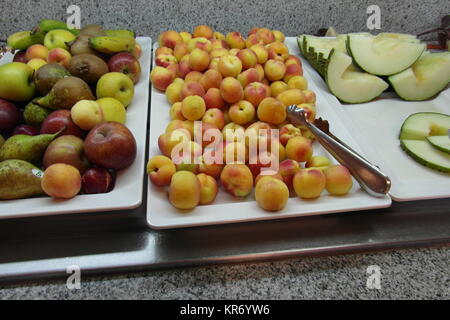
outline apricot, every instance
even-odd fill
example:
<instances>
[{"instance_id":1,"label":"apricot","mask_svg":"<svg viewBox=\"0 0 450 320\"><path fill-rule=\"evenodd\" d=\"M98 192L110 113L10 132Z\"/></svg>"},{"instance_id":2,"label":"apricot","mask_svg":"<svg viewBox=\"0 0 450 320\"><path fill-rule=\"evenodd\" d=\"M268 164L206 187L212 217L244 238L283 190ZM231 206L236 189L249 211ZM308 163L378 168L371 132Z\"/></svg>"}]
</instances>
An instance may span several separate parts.
<instances>
[{"instance_id":1,"label":"apricot","mask_svg":"<svg viewBox=\"0 0 450 320\"><path fill-rule=\"evenodd\" d=\"M208 109L217 108L223 110L224 110L226 106L226 102L222 98L220 89L216 88L210 88L203 97L206 105L207 110Z\"/></svg>"},{"instance_id":2,"label":"apricot","mask_svg":"<svg viewBox=\"0 0 450 320\"><path fill-rule=\"evenodd\" d=\"M283 76L283 81L287 83L294 77L299 76L303 76L303 71L301 66L294 61L290 61L292 62L287 62L285 63L286 67L286 72L284 78Z\"/></svg>"},{"instance_id":3,"label":"apricot","mask_svg":"<svg viewBox=\"0 0 450 320\"><path fill-rule=\"evenodd\" d=\"M223 77L237 77L241 72L243 67L242 64L241 60L237 57L232 55L225 55L227 56L222 56L219 61L218 66L219 70Z\"/></svg>"},{"instance_id":4,"label":"apricot","mask_svg":"<svg viewBox=\"0 0 450 320\"><path fill-rule=\"evenodd\" d=\"M182 102L182 106L181 111L182 111L182 115L188 120L194 121L202 119L206 111L206 106L204 101L202 97L195 95L193 96L189 96L185 98Z\"/></svg>"},{"instance_id":5,"label":"apricot","mask_svg":"<svg viewBox=\"0 0 450 320\"><path fill-rule=\"evenodd\" d=\"M296 161L289 159L282 161L279 166L279 172L278 172L282 177L284 182L285 182L289 189L293 189L293 179L295 175L296 174L301 171L300 165Z\"/></svg>"},{"instance_id":6,"label":"apricot","mask_svg":"<svg viewBox=\"0 0 450 320\"><path fill-rule=\"evenodd\" d=\"M243 49L238 52L236 56L241 60L243 69L244 70L255 67L258 62L257 56L256 55L254 51L250 49Z\"/></svg>"},{"instance_id":7,"label":"apricot","mask_svg":"<svg viewBox=\"0 0 450 320\"><path fill-rule=\"evenodd\" d=\"M244 125L250 122L254 119L256 113L255 108L251 102L243 100L231 106L229 110L229 114L231 121L235 123L240 125Z\"/></svg>"},{"instance_id":8,"label":"apricot","mask_svg":"<svg viewBox=\"0 0 450 320\"><path fill-rule=\"evenodd\" d=\"M185 56L189 54L189 51L186 43L184 42L176 45L174 49L174 55L177 60L177 61L181 61L181 59Z\"/></svg>"},{"instance_id":9,"label":"apricot","mask_svg":"<svg viewBox=\"0 0 450 320\"><path fill-rule=\"evenodd\" d=\"M58 163L50 166L45 170L44 175L41 181L41 186L44 192L48 195L54 198L69 199L74 198L80 191L82 182L80 173L78 169L70 165Z\"/></svg>"},{"instance_id":10,"label":"apricot","mask_svg":"<svg viewBox=\"0 0 450 320\"><path fill-rule=\"evenodd\" d=\"M192 50L189 56L189 68L195 71L197 71L201 72L205 70L209 67L210 61L209 53L201 49L195 48L196 49Z\"/></svg>"},{"instance_id":11,"label":"apricot","mask_svg":"<svg viewBox=\"0 0 450 320\"><path fill-rule=\"evenodd\" d=\"M244 95L243 89L240 83L237 79L231 77L227 77L222 81L220 89L223 100L228 103L232 104L242 100L242 99Z\"/></svg>"},{"instance_id":12,"label":"apricot","mask_svg":"<svg viewBox=\"0 0 450 320\"><path fill-rule=\"evenodd\" d=\"M201 37L208 39L212 39L214 36L214 32L209 26L203 25L199 25L201 26L197 26L194 30L193 35L194 38Z\"/></svg>"},{"instance_id":13,"label":"apricot","mask_svg":"<svg viewBox=\"0 0 450 320\"><path fill-rule=\"evenodd\" d=\"M235 163L226 165L223 170L220 178L221 184L227 192L236 197L246 197L252 192L253 188L253 177L251 172L249 168L244 164L239 164Z\"/></svg>"},{"instance_id":14,"label":"apricot","mask_svg":"<svg viewBox=\"0 0 450 320\"><path fill-rule=\"evenodd\" d=\"M266 63L269 58L269 52L267 48L262 44L257 44L249 48L255 53L258 61L258 63L262 65Z\"/></svg>"},{"instance_id":15,"label":"apricot","mask_svg":"<svg viewBox=\"0 0 450 320\"><path fill-rule=\"evenodd\" d=\"M244 98L255 106L255 108L258 108L261 102L265 99L271 96L271 92L270 88L263 84L258 82L253 82L246 86L244 92Z\"/></svg>"},{"instance_id":16,"label":"apricot","mask_svg":"<svg viewBox=\"0 0 450 320\"><path fill-rule=\"evenodd\" d=\"M196 82L186 81L186 79L181 90L180 95L180 101L184 100L186 97L193 96L198 96L202 97L205 95L205 91L203 87L203 86Z\"/></svg>"},{"instance_id":17,"label":"apricot","mask_svg":"<svg viewBox=\"0 0 450 320\"><path fill-rule=\"evenodd\" d=\"M325 189L326 184L326 180L325 176L321 170L315 169L304 169L297 173L294 177L293 182L293 186L296 193L298 197L305 199L314 199L319 197Z\"/></svg>"},{"instance_id":18,"label":"apricot","mask_svg":"<svg viewBox=\"0 0 450 320\"><path fill-rule=\"evenodd\" d=\"M304 137L297 136L292 138L288 141L286 147L286 154L288 158L294 160L298 162L306 162L310 160L312 156L313 150L312 144L310 140Z\"/></svg>"},{"instance_id":19,"label":"apricot","mask_svg":"<svg viewBox=\"0 0 450 320\"><path fill-rule=\"evenodd\" d=\"M271 43L275 41L275 37L271 30L270 30L266 28L260 28L256 33L262 40L266 45Z\"/></svg>"},{"instance_id":20,"label":"apricot","mask_svg":"<svg viewBox=\"0 0 450 320\"><path fill-rule=\"evenodd\" d=\"M283 103L276 99L271 97L268 97L261 101L257 110L258 119L265 122L277 125L283 123L286 119L287 116L286 107Z\"/></svg>"},{"instance_id":21,"label":"apricot","mask_svg":"<svg viewBox=\"0 0 450 320\"><path fill-rule=\"evenodd\" d=\"M302 76L293 76L288 82L288 87L291 89L299 89L303 91L308 89L308 83L307 79Z\"/></svg>"},{"instance_id":22,"label":"apricot","mask_svg":"<svg viewBox=\"0 0 450 320\"><path fill-rule=\"evenodd\" d=\"M184 80L186 81L184 82L195 82L199 83L203 76L203 73L198 71L195 71L191 70L186 76Z\"/></svg>"},{"instance_id":23,"label":"apricot","mask_svg":"<svg viewBox=\"0 0 450 320\"><path fill-rule=\"evenodd\" d=\"M170 71L163 67L157 66L152 70L151 75L151 81L153 85L156 89L161 91L164 92L170 84L174 81L175 77L174 76Z\"/></svg>"},{"instance_id":24,"label":"apricot","mask_svg":"<svg viewBox=\"0 0 450 320\"><path fill-rule=\"evenodd\" d=\"M222 75L218 71L214 70L207 70L203 75L199 82L207 92L210 88L220 88L221 83L223 79Z\"/></svg>"},{"instance_id":25,"label":"apricot","mask_svg":"<svg viewBox=\"0 0 450 320\"><path fill-rule=\"evenodd\" d=\"M191 34L187 32L183 31L184 32L180 32L179 34L183 40L185 44L186 43L190 40L192 39L192 34Z\"/></svg>"},{"instance_id":26,"label":"apricot","mask_svg":"<svg viewBox=\"0 0 450 320\"><path fill-rule=\"evenodd\" d=\"M326 188L328 192L332 195L342 196L347 194L352 189L353 185L353 181L352 176L349 171L345 166L340 165L336 165L328 168L325 172L326 182Z\"/></svg>"},{"instance_id":27,"label":"apricot","mask_svg":"<svg viewBox=\"0 0 450 320\"><path fill-rule=\"evenodd\" d=\"M255 198L259 206L263 209L267 211L273 212L282 210L286 205L289 198L289 190L285 183L282 181L273 177L267 176L261 178L256 185L255 194Z\"/></svg>"},{"instance_id":28,"label":"apricot","mask_svg":"<svg viewBox=\"0 0 450 320\"><path fill-rule=\"evenodd\" d=\"M277 96L277 99L283 103L286 107L293 105L300 105L304 103L305 103L305 96L301 90L299 89L289 89L285 91L284 91Z\"/></svg>"},{"instance_id":29,"label":"apricot","mask_svg":"<svg viewBox=\"0 0 450 320\"><path fill-rule=\"evenodd\" d=\"M313 156L305 165L306 168L315 168L320 170L323 172L324 172L330 167L331 163L330 159L326 158L328 157L318 156Z\"/></svg>"},{"instance_id":30,"label":"apricot","mask_svg":"<svg viewBox=\"0 0 450 320\"><path fill-rule=\"evenodd\" d=\"M199 180L195 174L191 172L187 171L179 171L174 174L171 181L169 192L169 200L174 207L178 209L185 210L189 210L193 209L199 205L201 198L201 185Z\"/></svg>"},{"instance_id":31,"label":"apricot","mask_svg":"<svg viewBox=\"0 0 450 320\"><path fill-rule=\"evenodd\" d=\"M181 102L181 92L183 88L184 84L184 80L180 79L182 78L177 78L168 86L165 93L166 95L167 101L172 105L177 102Z\"/></svg>"},{"instance_id":32,"label":"apricot","mask_svg":"<svg viewBox=\"0 0 450 320\"><path fill-rule=\"evenodd\" d=\"M223 113L220 109L216 108L211 108L213 109L208 109L205 113L202 119L202 122L211 124L213 125L220 130L222 130L225 125L225 122Z\"/></svg>"},{"instance_id":33,"label":"apricot","mask_svg":"<svg viewBox=\"0 0 450 320\"><path fill-rule=\"evenodd\" d=\"M170 116L172 120L181 120L183 121L187 119L182 115L181 108L182 104L181 102L177 102L173 104L169 112Z\"/></svg>"},{"instance_id":34,"label":"apricot","mask_svg":"<svg viewBox=\"0 0 450 320\"><path fill-rule=\"evenodd\" d=\"M275 38L276 39L274 40L279 42L284 43L285 39L285 35L280 31L276 30L272 30L272 32Z\"/></svg>"},{"instance_id":35,"label":"apricot","mask_svg":"<svg viewBox=\"0 0 450 320\"><path fill-rule=\"evenodd\" d=\"M169 30L167 31L162 33L159 38L159 46L162 47L167 47L173 49L174 49L177 44L179 43L183 43L184 41L182 37L181 37L179 33L173 30Z\"/></svg>"},{"instance_id":36,"label":"apricot","mask_svg":"<svg viewBox=\"0 0 450 320\"><path fill-rule=\"evenodd\" d=\"M228 33L225 40L230 47L236 49L244 49L246 44L245 41L239 32L231 32L229 33Z\"/></svg>"},{"instance_id":37,"label":"apricot","mask_svg":"<svg viewBox=\"0 0 450 320\"><path fill-rule=\"evenodd\" d=\"M266 62L264 66L265 76L268 80L273 81L281 80L284 76L286 71L286 67L284 63L283 62L272 59L271 59Z\"/></svg>"},{"instance_id":38,"label":"apricot","mask_svg":"<svg viewBox=\"0 0 450 320\"><path fill-rule=\"evenodd\" d=\"M152 183L156 186L161 187L165 186L169 186L173 175L176 173L176 168L171 159L165 156L156 156L149 160L147 167L147 173Z\"/></svg>"},{"instance_id":39,"label":"apricot","mask_svg":"<svg viewBox=\"0 0 450 320\"><path fill-rule=\"evenodd\" d=\"M260 81L260 76L257 70L258 69L252 68L249 69L243 72L237 76L237 80L240 82L242 87L245 88L251 83L258 82Z\"/></svg>"},{"instance_id":40,"label":"apricot","mask_svg":"<svg viewBox=\"0 0 450 320\"><path fill-rule=\"evenodd\" d=\"M288 85L285 82L281 81L274 81L270 86L271 92L271 96L275 98L280 94L285 91L289 89Z\"/></svg>"}]
</instances>

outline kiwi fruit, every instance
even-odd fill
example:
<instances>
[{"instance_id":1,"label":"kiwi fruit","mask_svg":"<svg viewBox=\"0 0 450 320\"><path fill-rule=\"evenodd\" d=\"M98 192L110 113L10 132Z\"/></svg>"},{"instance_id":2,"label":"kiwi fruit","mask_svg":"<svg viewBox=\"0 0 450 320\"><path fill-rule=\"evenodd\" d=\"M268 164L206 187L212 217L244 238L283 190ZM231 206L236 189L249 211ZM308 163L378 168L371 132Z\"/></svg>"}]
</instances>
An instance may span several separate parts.
<instances>
[{"instance_id":1,"label":"kiwi fruit","mask_svg":"<svg viewBox=\"0 0 450 320\"><path fill-rule=\"evenodd\" d=\"M100 25L92 24L88 25L87 25L80 30L80 35L82 35L90 37L96 37L105 36L107 35Z\"/></svg>"},{"instance_id":2,"label":"kiwi fruit","mask_svg":"<svg viewBox=\"0 0 450 320\"><path fill-rule=\"evenodd\" d=\"M96 84L100 77L109 72L109 68L105 61L98 57L94 55L90 54L81 54L73 57L70 61L68 69L72 75L80 78L89 84Z\"/></svg>"},{"instance_id":3,"label":"kiwi fruit","mask_svg":"<svg viewBox=\"0 0 450 320\"><path fill-rule=\"evenodd\" d=\"M69 45L72 56L74 56L82 54L91 54L98 55L98 53L92 49L90 48L89 43L90 36L86 35L79 35L76 40L67 44Z\"/></svg>"}]
</instances>

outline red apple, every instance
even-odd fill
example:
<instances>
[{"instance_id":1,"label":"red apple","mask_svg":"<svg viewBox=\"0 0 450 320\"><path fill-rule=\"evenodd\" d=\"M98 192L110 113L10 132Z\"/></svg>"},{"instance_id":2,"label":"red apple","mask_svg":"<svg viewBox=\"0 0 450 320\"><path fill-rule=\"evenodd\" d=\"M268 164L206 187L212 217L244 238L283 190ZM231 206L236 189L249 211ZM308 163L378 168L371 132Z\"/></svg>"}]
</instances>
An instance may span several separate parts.
<instances>
[{"instance_id":1,"label":"red apple","mask_svg":"<svg viewBox=\"0 0 450 320\"><path fill-rule=\"evenodd\" d=\"M111 172L103 168L92 168L86 171L82 176L82 187L85 194L99 194L111 192L114 187L115 178Z\"/></svg>"},{"instance_id":2,"label":"red apple","mask_svg":"<svg viewBox=\"0 0 450 320\"><path fill-rule=\"evenodd\" d=\"M119 170L129 167L135 160L137 152L137 148L136 141L131 131L125 126L117 122L105 122L93 128L85 139L85 152L87 157L92 163L105 168Z\"/></svg>"},{"instance_id":3,"label":"red apple","mask_svg":"<svg viewBox=\"0 0 450 320\"><path fill-rule=\"evenodd\" d=\"M39 131L34 127L29 125L18 125L14 130L12 135L23 135L34 136L39 135Z\"/></svg>"},{"instance_id":4,"label":"red apple","mask_svg":"<svg viewBox=\"0 0 450 320\"><path fill-rule=\"evenodd\" d=\"M22 120L22 114L19 109L16 105L6 100L0 98L0 131L4 131L11 130L17 126Z\"/></svg>"},{"instance_id":5,"label":"red apple","mask_svg":"<svg viewBox=\"0 0 450 320\"><path fill-rule=\"evenodd\" d=\"M138 83L141 73L141 67L139 61L130 53L126 52L122 52L117 54L110 58L108 62L108 66L111 72L120 72L125 74L130 77L134 84Z\"/></svg>"},{"instance_id":6,"label":"red apple","mask_svg":"<svg viewBox=\"0 0 450 320\"><path fill-rule=\"evenodd\" d=\"M28 59L26 57L26 51L19 51L14 55L13 62L17 62L26 63L24 64L28 63Z\"/></svg>"},{"instance_id":7,"label":"red apple","mask_svg":"<svg viewBox=\"0 0 450 320\"><path fill-rule=\"evenodd\" d=\"M81 173L85 172L90 165L84 153L84 144L83 140L78 137L70 135L65 135L57 138L53 141L49 145L46 150L43 159L43 164L44 168L47 168L54 164L59 163L70 165L78 169Z\"/></svg>"},{"instance_id":8,"label":"red apple","mask_svg":"<svg viewBox=\"0 0 450 320\"><path fill-rule=\"evenodd\" d=\"M74 123L72 119L70 110L57 110L52 113L46 118L42 124L40 132L42 134L52 134L56 133L62 129L65 128L59 136L68 135L73 135L78 137L82 139L85 135L85 132Z\"/></svg>"}]
</instances>

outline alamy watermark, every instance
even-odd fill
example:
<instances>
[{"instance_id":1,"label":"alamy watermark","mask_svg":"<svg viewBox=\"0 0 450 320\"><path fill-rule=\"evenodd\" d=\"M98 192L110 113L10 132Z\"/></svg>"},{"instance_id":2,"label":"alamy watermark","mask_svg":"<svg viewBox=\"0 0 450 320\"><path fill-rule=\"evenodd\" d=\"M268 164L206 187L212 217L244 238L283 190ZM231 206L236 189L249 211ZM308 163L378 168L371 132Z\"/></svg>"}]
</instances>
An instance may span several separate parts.
<instances>
[{"instance_id":1,"label":"alamy watermark","mask_svg":"<svg viewBox=\"0 0 450 320\"><path fill-rule=\"evenodd\" d=\"M367 28L370 30L377 30L381 29L381 10L379 6L377 5L370 5L367 9L366 13L370 15L367 20Z\"/></svg>"},{"instance_id":2,"label":"alamy watermark","mask_svg":"<svg viewBox=\"0 0 450 320\"><path fill-rule=\"evenodd\" d=\"M377 265L372 265L368 267L366 272L369 276L367 280L366 285L367 289L374 290L381 290L381 268Z\"/></svg>"},{"instance_id":3,"label":"alamy watermark","mask_svg":"<svg viewBox=\"0 0 450 320\"><path fill-rule=\"evenodd\" d=\"M69 290L80 290L81 288L81 269L80 267L76 265L71 265L73 266L69 266L66 268L66 272L69 276L66 281L66 285Z\"/></svg>"}]
</instances>

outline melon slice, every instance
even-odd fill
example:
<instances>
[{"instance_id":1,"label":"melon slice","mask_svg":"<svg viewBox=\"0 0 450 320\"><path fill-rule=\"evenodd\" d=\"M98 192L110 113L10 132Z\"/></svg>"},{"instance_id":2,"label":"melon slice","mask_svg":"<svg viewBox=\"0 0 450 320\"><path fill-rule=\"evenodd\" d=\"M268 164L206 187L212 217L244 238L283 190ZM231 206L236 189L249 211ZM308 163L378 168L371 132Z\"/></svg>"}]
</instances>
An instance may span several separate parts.
<instances>
[{"instance_id":1,"label":"melon slice","mask_svg":"<svg viewBox=\"0 0 450 320\"><path fill-rule=\"evenodd\" d=\"M450 128L450 116L445 114L429 112L420 112L422 113L417 113L410 116L406 119L401 129L400 136L400 140L424 140L430 136L442 136L447 135L448 131Z\"/></svg>"},{"instance_id":2,"label":"melon slice","mask_svg":"<svg viewBox=\"0 0 450 320\"><path fill-rule=\"evenodd\" d=\"M447 173L450 173L450 154L440 151L436 149L429 143L425 140L401 140L401 146L405 152L418 162L432 169Z\"/></svg>"},{"instance_id":3,"label":"melon slice","mask_svg":"<svg viewBox=\"0 0 450 320\"><path fill-rule=\"evenodd\" d=\"M417 41L411 40L398 39L384 36L375 36L356 34L350 34L347 41L348 51L352 56L356 65L365 71L372 74L382 76L389 76L403 71L408 68L418 60L426 48L425 44Z\"/></svg>"},{"instance_id":4,"label":"melon slice","mask_svg":"<svg viewBox=\"0 0 450 320\"><path fill-rule=\"evenodd\" d=\"M433 136L431 137L427 137L427 141L434 147L439 150L446 153L450 154L450 137L448 136Z\"/></svg>"},{"instance_id":5,"label":"melon slice","mask_svg":"<svg viewBox=\"0 0 450 320\"><path fill-rule=\"evenodd\" d=\"M330 55L326 71L325 78L330 91L340 100L347 103L362 103L370 101L377 97L390 86L380 78L361 71L352 64L352 58L347 54L333 50Z\"/></svg>"},{"instance_id":6,"label":"melon slice","mask_svg":"<svg viewBox=\"0 0 450 320\"><path fill-rule=\"evenodd\" d=\"M434 96L446 88L450 80L450 52L440 52L436 53L431 53L423 55L412 67L398 74L389 77L389 80L397 94L404 100L413 101L420 101L428 99Z\"/></svg>"}]
</instances>

